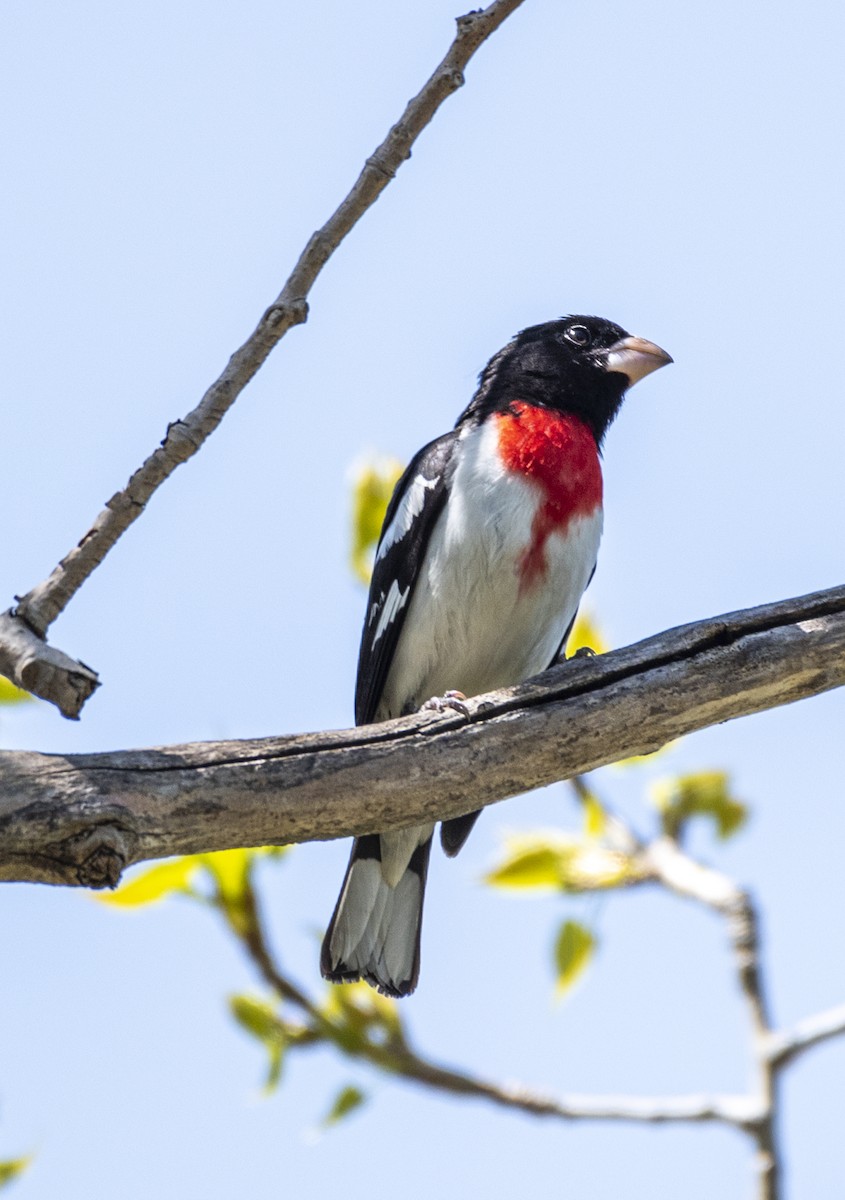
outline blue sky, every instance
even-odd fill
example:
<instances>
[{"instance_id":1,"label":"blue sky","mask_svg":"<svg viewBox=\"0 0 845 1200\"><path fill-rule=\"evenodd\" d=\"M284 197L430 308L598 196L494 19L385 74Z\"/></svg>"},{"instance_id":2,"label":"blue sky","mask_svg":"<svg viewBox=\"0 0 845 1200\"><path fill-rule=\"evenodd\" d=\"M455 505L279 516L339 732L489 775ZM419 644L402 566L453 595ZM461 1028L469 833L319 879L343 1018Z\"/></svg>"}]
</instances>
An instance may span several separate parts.
<instances>
[{"instance_id":1,"label":"blue sky","mask_svg":"<svg viewBox=\"0 0 845 1200\"><path fill-rule=\"evenodd\" d=\"M485 360L520 327L568 312L597 312L666 347L676 363L633 391L605 446L606 532L589 602L617 646L681 622L842 583L843 296L841 5L692 6L528 0L480 54L395 181L336 255L313 291L309 324L290 333L200 455L172 478L51 631L54 643L100 670L103 686L75 725L43 705L2 713L1 745L64 753L350 725L362 593L347 570L349 469L372 450L405 458L455 421ZM458 7L442 2L174 4L34 3L5 9L0 40L0 221L4 423L2 595L9 601L44 577L177 418L191 408L274 297L308 237L346 193L361 165L446 49ZM275 1195L294 1186L320 1196L511 1194L552 1188L581 1197L731 1199L750 1195L750 1159L741 1138L721 1130L563 1127L431 1097L317 1054L295 1060L278 1096L260 1099L260 1056L226 1016L225 996L259 985L210 916L184 902L121 915L81 893L17 885L0 888L0 1156L34 1149L37 1162L17 1187L22 1200L82 1199L99 1180L124 1198ZM648 891L595 903L509 899L479 886L505 831L578 819L562 786L490 809L459 860L432 865L420 991L405 1006L416 1042L438 1060L550 1090L659 1092L739 1089L746 1083L745 1030L719 923L689 906ZM753 888L764 909L767 962L776 1017L787 1023L845 999L841 695L836 694L695 735L637 774L607 771L596 784L643 828L645 784L666 771L726 767L755 814L746 832L724 848L700 833L694 849ZM785 1085L784 1135L792 1196L839 1197L845 1045L831 1045L802 1061ZM266 902L275 948L306 986L317 987L316 929L330 916L347 851L342 843L306 846L266 873ZM564 1005L553 1007L548 947L565 914L596 921L602 948L592 973ZM351 1081L370 1091L370 1105L328 1136L310 1136L338 1087Z\"/></svg>"}]
</instances>

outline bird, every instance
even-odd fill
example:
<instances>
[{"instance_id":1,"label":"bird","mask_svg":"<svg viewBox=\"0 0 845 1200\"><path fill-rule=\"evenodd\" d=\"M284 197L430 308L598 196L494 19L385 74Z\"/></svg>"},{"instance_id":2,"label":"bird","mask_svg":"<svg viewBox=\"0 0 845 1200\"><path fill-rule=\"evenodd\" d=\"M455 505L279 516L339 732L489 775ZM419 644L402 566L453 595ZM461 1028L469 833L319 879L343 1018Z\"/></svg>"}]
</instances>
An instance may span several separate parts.
<instances>
[{"instance_id":1,"label":"bird","mask_svg":"<svg viewBox=\"0 0 845 1200\"><path fill-rule=\"evenodd\" d=\"M477 389L452 430L428 443L415 455L398 482L387 509L375 556L360 648L355 700L356 725L370 724L430 707L459 706L466 698L518 683L549 668L563 652L583 594L594 574L603 522L601 452L606 433L632 384L674 360L658 346L600 317L572 315L526 328L491 358L480 374ZM365 981L387 996L407 997L418 985L423 902L434 824L356 837L341 891L321 948L321 972L331 982ZM441 845L450 858L462 848L479 813L473 812L441 823Z\"/></svg>"}]
</instances>

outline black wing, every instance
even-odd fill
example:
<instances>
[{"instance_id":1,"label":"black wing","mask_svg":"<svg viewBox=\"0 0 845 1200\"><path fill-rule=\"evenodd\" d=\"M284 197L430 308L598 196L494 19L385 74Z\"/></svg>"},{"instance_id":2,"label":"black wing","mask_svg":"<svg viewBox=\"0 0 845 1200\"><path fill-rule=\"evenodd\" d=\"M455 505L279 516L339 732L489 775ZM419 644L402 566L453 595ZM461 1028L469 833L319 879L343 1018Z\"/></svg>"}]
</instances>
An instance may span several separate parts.
<instances>
[{"instance_id":1,"label":"black wing","mask_svg":"<svg viewBox=\"0 0 845 1200\"><path fill-rule=\"evenodd\" d=\"M374 719L432 530L445 503L452 471L452 457L459 434L451 431L422 448L408 466L397 484L386 513L371 583L359 655L354 717L359 725L370 723ZM383 543L388 548L381 552Z\"/></svg>"}]
</instances>

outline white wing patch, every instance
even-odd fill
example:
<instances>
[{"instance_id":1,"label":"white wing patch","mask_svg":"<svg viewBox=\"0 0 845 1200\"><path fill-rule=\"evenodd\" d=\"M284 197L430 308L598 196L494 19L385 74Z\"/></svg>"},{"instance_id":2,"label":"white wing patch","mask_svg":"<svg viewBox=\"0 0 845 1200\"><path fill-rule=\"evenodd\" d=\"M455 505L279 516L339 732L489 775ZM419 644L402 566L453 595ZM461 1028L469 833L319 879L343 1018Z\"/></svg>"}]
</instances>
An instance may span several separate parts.
<instances>
[{"instance_id":1,"label":"white wing patch","mask_svg":"<svg viewBox=\"0 0 845 1200\"><path fill-rule=\"evenodd\" d=\"M408 601L411 589L410 584L402 590L395 579L391 585L384 602L372 642L373 648L387 628Z\"/></svg>"},{"instance_id":2,"label":"white wing patch","mask_svg":"<svg viewBox=\"0 0 845 1200\"><path fill-rule=\"evenodd\" d=\"M407 535L416 519L423 510L427 493L437 485L437 478L430 479L419 473L407 489L405 494L389 527L384 533L377 554L376 561L381 559L391 547Z\"/></svg>"}]
</instances>

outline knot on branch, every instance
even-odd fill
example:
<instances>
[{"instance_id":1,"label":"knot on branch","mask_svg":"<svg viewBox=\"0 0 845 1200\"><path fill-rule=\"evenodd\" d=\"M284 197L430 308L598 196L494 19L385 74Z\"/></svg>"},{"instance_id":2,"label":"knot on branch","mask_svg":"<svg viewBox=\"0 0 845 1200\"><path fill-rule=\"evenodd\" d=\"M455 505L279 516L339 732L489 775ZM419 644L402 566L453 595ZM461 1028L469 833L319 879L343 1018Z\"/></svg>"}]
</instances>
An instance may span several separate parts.
<instances>
[{"instance_id":1,"label":"knot on branch","mask_svg":"<svg viewBox=\"0 0 845 1200\"><path fill-rule=\"evenodd\" d=\"M276 333L281 325L286 328L306 322L309 314L309 306L304 297L297 297L293 299L275 303L268 308L264 315L264 321Z\"/></svg>"},{"instance_id":2,"label":"knot on branch","mask_svg":"<svg viewBox=\"0 0 845 1200\"><path fill-rule=\"evenodd\" d=\"M458 33L462 37L470 32L474 27L484 16L484 9L471 10L469 13L456 17L456 22Z\"/></svg>"},{"instance_id":3,"label":"knot on branch","mask_svg":"<svg viewBox=\"0 0 845 1200\"><path fill-rule=\"evenodd\" d=\"M442 73L442 79L450 93L456 91L465 84L465 77L463 71L456 67L445 69Z\"/></svg>"},{"instance_id":4,"label":"knot on branch","mask_svg":"<svg viewBox=\"0 0 845 1200\"><path fill-rule=\"evenodd\" d=\"M391 180L395 177L396 169L377 152L366 159L366 166L382 175L386 180ZM410 158L410 151L408 147L410 141L405 130L400 126L395 126L393 131L396 141L403 144L403 159Z\"/></svg>"},{"instance_id":5,"label":"knot on branch","mask_svg":"<svg viewBox=\"0 0 845 1200\"><path fill-rule=\"evenodd\" d=\"M186 461L197 451L202 440L181 420L176 420L168 425L165 437L160 444L172 459L180 463Z\"/></svg>"},{"instance_id":6,"label":"knot on branch","mask_svg":"<svg viewBox=\"0 0 845 1200\"><path fill-rule=\"evenodd\" d=\"M105 508L108 512L122 516L135 510L139 513L144 509L144 502L136 499L130 493L133 481L139 472L135 472L126 490L115 493L106 503ZM101 536L105 513L101 513L93 525L83 536L80 540L77 548L80 549L93 539Z\"/></svg>"},{"instance_id":7,"label":"knot on branch","mask_svg":"<svg viewBox=\"0 0 845 1200\"><path fill-rule=\"evenodd\" d=\"M95 889L112 888L116 887L120 879L126 861L114 851L101 845L78 868L77 875L80 885Z\"/></svg>"},{"instance_id":8,"label":"knot on branch","mask_svg":"<svg viewBox=\"0 0 845 1200\"><path fill-rule=\"evenodd\" d=\"M62 860L68 869L69 881L92 889L113 888L117 886L123 870L131 858L128 832L113 825L101 825L66 839L54 851L56 858Z\"/></svg>"}]
</instances>

